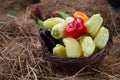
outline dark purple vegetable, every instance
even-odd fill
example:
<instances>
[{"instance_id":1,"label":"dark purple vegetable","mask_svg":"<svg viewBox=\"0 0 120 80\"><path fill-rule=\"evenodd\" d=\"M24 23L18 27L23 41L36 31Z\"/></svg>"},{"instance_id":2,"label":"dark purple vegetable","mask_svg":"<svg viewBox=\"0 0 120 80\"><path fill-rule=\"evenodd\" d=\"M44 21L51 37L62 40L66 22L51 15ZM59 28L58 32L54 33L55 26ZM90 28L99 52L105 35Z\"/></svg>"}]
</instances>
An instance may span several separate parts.
<instances>
[{"instance_id":1,"label":"dark purple vegetable","mask_svg":"<svg viewBox=\"0 0 120 80\"><path fill-rule=\"evenodd\" d=\"M53 48L55 47L58 42L58 40L57 40L51 36L51 31L49 30L42 30L40 34L40 35L44 42L50 52L52 52Z\"/></svg>"}]
</instances>

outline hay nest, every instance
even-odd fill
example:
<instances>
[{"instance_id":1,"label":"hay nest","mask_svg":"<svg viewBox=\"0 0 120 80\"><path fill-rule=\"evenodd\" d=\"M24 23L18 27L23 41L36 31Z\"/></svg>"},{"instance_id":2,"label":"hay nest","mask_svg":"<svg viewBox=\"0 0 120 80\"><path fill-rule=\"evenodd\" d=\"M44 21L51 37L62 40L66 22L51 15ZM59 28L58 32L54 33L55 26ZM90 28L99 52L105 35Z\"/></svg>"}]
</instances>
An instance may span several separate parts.
<instances>
[{"instance_id":1,"label":"hay nest","mask_svg":"<svg viewBox=\"0 0 120 80\"><path fill-rule=\"evenodd\" d=\"M97 76L87 77L75 77L80 74L78 73L77 73L74 75L70 77L69 77L66 75L62 76L62 75L55 74L53 73L49 62L43 60L42 56L43 52L41 44L39 41L39 29L40 29L34 20L30 19L27 15L27 11L26 10L26 14L25 11L22 14L22 16L20 13L19 17L16 17L15 20L10 20L6 22L0 22L0 79L3 80L45 80L49 80L56 79L54 80L61 79L70 79L70 78L78 80L81 79L101 79L101 77L104 77L104 79L109 79L109 76L103 76L103 74ZM79 10L84 12L88 15L90 16L96 13L100 13L104 18L104 26L110 28L110 32L115 33L115 22L116 16L117 16L113 10L108 4L106 0L100 1L102 0L98 0L96 3L96 0L75 0L77 1L72 0L68 1L60 0L42 0L42 2L40 4L44 14L43 15L45 18L50 17L51 12L55 11L56 10L65 12L69 14L74 14L72 13ZM115 69L112 69L112 71L107 71L111 73L113 72L113 70ZM119 75L119 71L118 69L118 73Z\"/></svg>"},{"instance_id":2,"label":"hay nest","mask_svg":"<svg viewBox=\"0 0 120 80\"><path fill-rule=\"evenodd\" d=\"M42 55L44 60L49 61L53 71L56 73L60 73L60 74L64 75L68 74L66 75L74 75L76 73L80 73L82 75L91 75L95 73L96 72L92 69L98 69L98 68L106 55L108 54L108 50L110 46L109 43L110 45L110 41L108 41L108 43L105 48L91 56L86 58L63 58L52 55L54 54L49 52L51 51L49 51L47 46L46 43L40 35L39 38L39 39L42 45L43 52L44 53L40 55Z\"/></svg>"}]
</instances>

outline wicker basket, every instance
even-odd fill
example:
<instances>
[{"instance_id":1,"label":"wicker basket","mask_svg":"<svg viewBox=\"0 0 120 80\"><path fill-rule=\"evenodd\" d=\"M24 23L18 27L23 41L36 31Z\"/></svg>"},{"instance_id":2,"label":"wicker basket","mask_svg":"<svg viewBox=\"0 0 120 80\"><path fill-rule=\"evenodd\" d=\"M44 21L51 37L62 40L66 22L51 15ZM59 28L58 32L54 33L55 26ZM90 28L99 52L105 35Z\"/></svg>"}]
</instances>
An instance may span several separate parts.
<instances>
[{"instance_id":1,"label":"wicker basket","mask_svg":"<svg viewBox=\"0 0 120 80\"><path fill-rule=\"evenodd\" d=\"M72 75L78 72L80 72L80 73L85 75L86 74L93 74L96 72L92 69L95 68L93 69L98 69L99 66L103 60L106 55L107 55L109 47L109 44L107 44L105 48L100 51L101 52L96 53L90 57L84 58L62 58L55 56L51 53L49 52L47 46L46 46L44 41L43 40L41 36L39 36L39 39L42 45L43 51L43 55L42 55L44 60L46 60L50 62L52 70L56 73L60 73L64 75Z\"/></svg>"}]
</instances>

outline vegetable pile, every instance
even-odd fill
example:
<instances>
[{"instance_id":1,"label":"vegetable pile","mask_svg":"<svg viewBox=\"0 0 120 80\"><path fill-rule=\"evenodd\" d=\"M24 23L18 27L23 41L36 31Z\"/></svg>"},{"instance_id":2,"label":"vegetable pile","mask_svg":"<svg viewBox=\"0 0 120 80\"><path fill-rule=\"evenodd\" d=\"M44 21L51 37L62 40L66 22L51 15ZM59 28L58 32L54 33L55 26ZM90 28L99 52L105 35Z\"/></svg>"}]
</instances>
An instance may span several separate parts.
<instances>
[{"instance_id":1,"label":"vegetable pile","mask_svg":"<svg viewBox=\"0 0 120 80\"><path fill-rule=\"evenodd\" d=\"M80 58L89 57L94 54L98 52L104 48L107 44L109 37L109 33L108 29L102 26L103 22L103 19L101 15L99 14L95 14L93 15L89 18L85 13L78 11L74 13L73 16L71 16L63 12L55 12L52 17L45 20L41 20L40 18L34 17L35 18L36 18L38 23L42 29L40 35L44 41L50 52L54 54L53 55L60 57L67 58Z\"/></svg>"}]
</instances>

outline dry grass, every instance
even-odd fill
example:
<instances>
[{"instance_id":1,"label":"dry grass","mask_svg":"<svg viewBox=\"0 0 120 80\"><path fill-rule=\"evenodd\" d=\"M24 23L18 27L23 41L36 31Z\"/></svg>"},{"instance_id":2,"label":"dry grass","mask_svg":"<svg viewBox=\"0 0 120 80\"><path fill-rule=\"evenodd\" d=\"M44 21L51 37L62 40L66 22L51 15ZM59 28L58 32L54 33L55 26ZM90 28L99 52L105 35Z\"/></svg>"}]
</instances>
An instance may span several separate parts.
<instances>
[{"instance_id":1,"label":"dry grass","mask_svg":"<svg viewBox=\"0 0 120 80\"><path fill-rule=\"evenodd\" d=\"M41 55L42 53L42 47L40 43L38 38L39 34L39 27L34 20L30 19L27 15L28 10L26 6L25 8L20 10L23 11L19 13L15 18L7 16L6 15L6 14L0 16L0 64L0 80L120 80L120 52L119 48L120 44L120 40L118 36L114 35L113 36L113 41L114 43L110 50L109 55L107 55L103 63L100 67L100 70L93 69L98 73L96 75L90 76L80 76L79 72L74 75L71 76L56 74L52 71L49 62L43 60ZM101 1L102 0L95 1L97 0L75 0L77 1L72 0L68 1L62 0L44 0L41 4L43 11L44 15L42 16L47 17L49 17L51 12L55 10L58 10L66 12L70 14L71 14L75 11L80 10L85 12L90 16L95 13L99 13L103 16L105 20L103 25L109 27L111 32L113 33L117 32L115 31L116 27L115 20L116 19L115 14L112 9L107 3L105 0ZM18 10L19 8L21 6L18 6ZM3 12L6 13L6 12L7 11Z\"/></svg>"}]
</instances>

